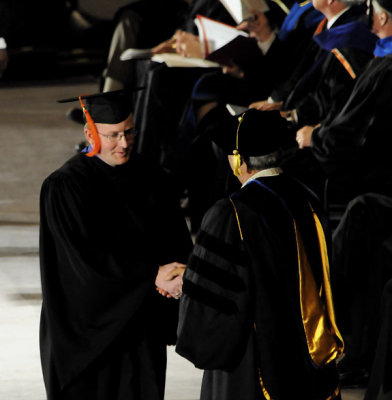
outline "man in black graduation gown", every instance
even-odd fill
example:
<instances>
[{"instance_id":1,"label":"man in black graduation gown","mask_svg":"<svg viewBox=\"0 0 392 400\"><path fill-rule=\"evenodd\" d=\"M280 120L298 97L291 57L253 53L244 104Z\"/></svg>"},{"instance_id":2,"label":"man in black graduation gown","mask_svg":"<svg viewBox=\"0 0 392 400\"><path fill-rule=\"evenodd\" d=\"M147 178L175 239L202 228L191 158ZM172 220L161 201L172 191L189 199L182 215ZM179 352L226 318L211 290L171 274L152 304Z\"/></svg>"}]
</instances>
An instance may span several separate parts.
<instances>
[{"instance_id":1,"label":"man in black graduation gown","mask_svg":"<svg viewBox=\"0 0 392 400\"><path fill-rule=\"evenodd\" d=\"M213 139L228 155L231 167L242 184L242 188L216 203L205 215L183 278L183 296L180 303L180 316L176 351L200 368L205 369L201 393L202 400L257 399L331 399L340 397L336 361L343 351L343 343L335 323L329 277L328 254L328 227L318 199L309 189L299 182L287 177L278 166L279 152L283 131L279 112L264 113L251 109L240 117L238 126L220 136L216 135Z\"/></svg>"},{"instance_id":2,"label":"man in black graduation gown","mask_svg":"<svg viewBox=\"0 0 392 400\"><path fill-rule=\"evenodd\" d=\"M372 21L373 30L379 38L374 53L375 57L369 63L367 68L359 79L345 107L330 123L313 131L309 140L310 149L330 178L329 200L333 203L349 204L343 215L334 235L334 262L336 289L336 307L339 320L346 322L342 329L345 337L349 338L346 356L341 365L341 370L347 383L361 383L369 372L375 352L375 338L379 332L380 310L379 302L383 285L390 276L389 263L379 257L379 251L384 245L390 233L390 224L392 185L392 170L390 150L392 145L390 131L392 107L392 94L390 88L392 84L392 2L388 0L372 1L372 7L369 11Z\"/></svg>"},{"instance_id":3,"label":"man in black graduation gown","mask_svg":"<svg viewBox=\"0 0 392 400\"><path fill-rule=\"evenodd\" d=\"M178 310L175 300L162 298L157 294L154 282L161 283L163 274L177 265L174 261L185 262L192 245L187 227L176 203L172 199L173 190L165 175L150 163L145 163L139 155L131 151L134 140L133 124L129 96L125 91L119 91L79 98L87 121L84 131L90 145L86 152L76 155L45 179L41 192L40 258L43 300L40 330L41 360L48 400L111 400L142 399L163 400L164 394L167 344L174 344ZM175 297L180 293L180 279L173 279L165 289Z\"/></svg>"},{"instance_id":4,"label":"man in black graduation gown","mask_svg":"<svg viewBox=\"0 0 392 400\"><path fill-rule=\"evenodd\" d=\"M326 117L331 107L339 108L349 94L355 82L355 78L360 75L372 55L376 39L369 31L366 25L366 7L362 0L353 1L345 0L339 0L331 2L326 0L313 1L314 8L322 13L325 17L313 32L313 39L302 54L302 58L289 78L279 86L273 90L267 104L261 105L263 109L281 109L287 111L295 112L295 120L299 126L312 123L316 124Z\"/></svg>"},{"instance_id":5,"label":"man in black graduation gown","mask_svg":"<svg viewBox=\"0 0 392 400\"><path fill-rule=\"evenodd\" d=\"M286 95L284 89L280 88L270 96L273 98L281 96L283 113L292 123L293 132L292 137L293 143L283 162L286 171L301 180L314 190L321 197L323 193L326 176L311 152L300 143L300 150L295 141L296 133L300 135L304 126L315 126L326 123L338 113L344 106L353 89L356 81L360 76L372 56L377 37L371 33L366 23L365 16L366 6L360 2L334 1L319 0L313 5L327 17L320 24L313 38L313 49L309 48L305 54L303 61L286 84L290 91Z\"/></svg>"},{"instance_id":6,"label":"man in black graduation gown","mask_svg":"<svg viewBox=\"0 0 392 400\"><path fill-rule=\"evenodd\" d=\"M325 172L331 179L331 186L330 195L331 201L344 203L362 193L374 192L391 195L392 191L392 182L390 149L392 144L388 128L391 123L392 101L392 93L390 89L392 82L392 2L388 0L373 1L373 31L379 38L374 51L374 57L368 64L366 69L358 79L351 94L342 110L331 119L327 124L297 138L305 146L310 146L311 151Z\"/></svg>"}]
</instances>

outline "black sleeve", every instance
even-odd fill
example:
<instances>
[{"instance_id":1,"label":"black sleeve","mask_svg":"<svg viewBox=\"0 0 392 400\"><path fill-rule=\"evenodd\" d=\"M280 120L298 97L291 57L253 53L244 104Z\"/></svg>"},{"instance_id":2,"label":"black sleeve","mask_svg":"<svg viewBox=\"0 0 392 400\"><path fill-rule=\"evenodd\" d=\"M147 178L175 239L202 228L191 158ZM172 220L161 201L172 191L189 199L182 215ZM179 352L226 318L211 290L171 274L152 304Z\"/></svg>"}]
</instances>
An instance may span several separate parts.
<instances>
[{"instance_id":1,"label":"black sleeve","mask_svg":"<svg viewBox=\"0 0 392 400\"><path fill-rule=\"evenodd\" d=\"M371 54L351 48L338 49L340 55L332 52L328 54L327 58L322 68L322 73L316 88L302 98L294 105L297 112L299 126L310 125L315 125L338 114L344 107L353 89L357 79L363 71L371 56ZM344 67L343 60L339 62L338 56L343 58L348 63Z\"/></svg>"},{"instance_id":2,"label":"black sleeve","mask_svg":"<svg viewBox=\"0 0 392 400\"><path fill-rule=\"evenodd\" d=\"M194 248L184 275L183 294L180 305L180 317L178 331L177 352L192 362L196 367L206 369L229 369L236 363L237 355L242 353L244 342L244 335L250 331L246 319L249 302L247 288L247 255L243 248L233 207L228 200L222 200L210 209L204 217Z\"/></svg>"},{"instance_id":3,"label":"black sleeve","mask_svg":"<svg viewBox=\"0 0 392 400\"><path fill-rule=\"evenodd\" d=\"M326 125L314 131L312 137L312 151L315 156L327 173L335 173L353 169L355 164L366 152L368 167L372 167L374 162L378 162L376 158L383 159L383 154L389 146L390 136L384 132L389 123L392 100L392 92L388 89L392 84L392 74L385 63L377 59L373 62L358 80L343 110ZM373 161L370 157L374 157Z\"/></svg>"}]
</instances>

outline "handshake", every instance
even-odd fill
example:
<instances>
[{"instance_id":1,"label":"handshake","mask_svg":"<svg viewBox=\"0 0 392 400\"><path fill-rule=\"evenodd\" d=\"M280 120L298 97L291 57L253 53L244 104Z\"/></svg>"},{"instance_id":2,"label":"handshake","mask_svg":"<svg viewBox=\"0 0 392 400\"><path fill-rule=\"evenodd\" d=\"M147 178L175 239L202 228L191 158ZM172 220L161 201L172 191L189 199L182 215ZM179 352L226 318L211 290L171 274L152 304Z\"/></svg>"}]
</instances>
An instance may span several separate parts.
<instances>
[{"instance_id":1,"label":"handshake","mask_svg":"<svg viewBox=\"0 0 392 400\"><path fill-rule=\"evenodd\" d=\"M182 277L186 267L186 265L177 262L173 262L159 267L159 270L155 282L156 288L159 293L163 296L170 298L172 297L176 299L180 298L182 294Z\"/></svg>"}]
</instances>

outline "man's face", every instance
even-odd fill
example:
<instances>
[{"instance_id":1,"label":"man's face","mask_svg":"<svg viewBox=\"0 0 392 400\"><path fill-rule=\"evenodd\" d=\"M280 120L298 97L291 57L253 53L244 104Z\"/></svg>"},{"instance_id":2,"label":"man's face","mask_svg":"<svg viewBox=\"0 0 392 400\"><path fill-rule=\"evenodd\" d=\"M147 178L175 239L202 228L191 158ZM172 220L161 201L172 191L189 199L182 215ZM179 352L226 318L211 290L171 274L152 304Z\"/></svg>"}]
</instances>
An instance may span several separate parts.
<instances>
[{"instance_id":1,"label":"man's face","mask_svg":"<svg viewBox=\"0 0 392 400\"><path fill-rule=\"evenodd\" d=\"M135 134L132 132L133 126L133 119L131 114L126 120L117 124L109 124L97 123L95 124L99 134L101 143L101 147L98 156L103 161L112 166L120 165L126 163L129 159L131 151L133 147ZM85 130L86 137L91 145L91 133L89 129Z\"/></svg>"}]
</instances>

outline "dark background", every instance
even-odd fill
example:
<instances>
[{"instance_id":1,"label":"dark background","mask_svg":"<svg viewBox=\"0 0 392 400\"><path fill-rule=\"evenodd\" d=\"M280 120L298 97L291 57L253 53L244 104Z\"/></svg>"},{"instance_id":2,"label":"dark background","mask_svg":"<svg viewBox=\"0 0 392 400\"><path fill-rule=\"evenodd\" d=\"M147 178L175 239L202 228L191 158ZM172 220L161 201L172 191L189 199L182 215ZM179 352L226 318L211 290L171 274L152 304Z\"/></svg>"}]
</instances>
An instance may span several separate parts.
<instances>
[{"instance_id":1,"label":"dark background","mask_svg":"<svg viewBox=\"0 0 392 400\"><path fill-rule=\"evenodd\" d=\"M0 0L0 36L6 37L9 59L9 63L1 82L20 80L61 78L65 76L76 75L86 73L99 75L104 67L111 36L114 27L113 20L116 11L123 5L132 3L132 0L13 0Z\"/></svg>"}]
</instances>

